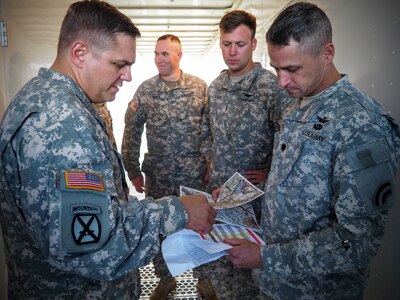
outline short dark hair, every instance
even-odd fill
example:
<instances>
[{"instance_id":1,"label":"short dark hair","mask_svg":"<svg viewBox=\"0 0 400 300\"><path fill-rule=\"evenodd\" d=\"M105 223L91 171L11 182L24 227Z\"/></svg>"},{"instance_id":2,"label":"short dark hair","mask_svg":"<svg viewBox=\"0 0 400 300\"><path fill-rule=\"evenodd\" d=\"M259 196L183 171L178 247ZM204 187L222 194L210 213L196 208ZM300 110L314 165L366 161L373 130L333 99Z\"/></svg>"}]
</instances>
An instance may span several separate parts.
<instances>
[{"instance_id":1,"label":"short dark hair","mask_svg":"<svg viewBox=\"0 0 400 300\"><path fill-rule=\"evenodd\" d=\"M157 39L157 41L164 40L169 40L173 42L175 42L181 44L180 40L177 36L170 34L166 34L161 36Z\"/></svg>"},{"instance_id":2,"label":"short dark hair","mask_svg":"<svg viewBox=\"0 0 400 300\"><path fill-rule=\"evenodd\" d=\"M71 4L63 20L60 32L58 44L58 52L63 53L73 41L81 38L99 49L104 49L115 43L117 33L123 33L135 38L140 36L139 29L133 24L132 20L118 10L113 6L105 2L96 0L84 0Z\"/></svg>"},{"instance_id":3,"label":"short dark hair","mask_svg":"<svg viewBox=\"0 0 400 300\"><path fill-rule=\"evenodd\" d=\"M253 15L243 10L234 10L225 14L220 21L219 26L220 32L223 33L229 33L231 32L239 26L244 25L250 28L252 34L250 38L254 39L256 32L256 28L257 26L256 21L256 17Z\"/></svg>"},{"instance_id":4,"label":"short dark hair","mask_svg":"<svg viewBox=\"0 0 400 300\"><path fill-rule=\"evenodd\" d=\"M332 42L332 28L328 17L320 8L313 4L304 2L299 2L288 7L281 12L274 21L266 33L266 42L277 46L289 45L291 39L302 45L315 55L319 54L325 44Z\"/></svg>"}]
</instances>

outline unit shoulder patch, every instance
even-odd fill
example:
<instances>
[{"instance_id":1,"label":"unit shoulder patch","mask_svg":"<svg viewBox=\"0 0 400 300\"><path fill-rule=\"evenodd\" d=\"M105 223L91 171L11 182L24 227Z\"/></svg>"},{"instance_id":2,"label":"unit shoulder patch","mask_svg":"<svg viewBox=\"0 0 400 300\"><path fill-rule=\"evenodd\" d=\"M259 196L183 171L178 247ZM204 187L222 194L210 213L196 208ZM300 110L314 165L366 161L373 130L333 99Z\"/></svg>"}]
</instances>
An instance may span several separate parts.
<instances>
[{"instance_id":1,"label":"unit shoulder patch","mask_svg":"<svg viewBox=\"0 0 400 300\"><path fill-rule=\"evenodd\" d=\"M101 208L91 205L73 205L71 208L71 212L74 216L72 222L72 227L71 227L73 239L76 245L82 245L94 243L98 243L100 241L101 233L101 223L97 215L101 213Z\"/></svg>"}]
</instances>

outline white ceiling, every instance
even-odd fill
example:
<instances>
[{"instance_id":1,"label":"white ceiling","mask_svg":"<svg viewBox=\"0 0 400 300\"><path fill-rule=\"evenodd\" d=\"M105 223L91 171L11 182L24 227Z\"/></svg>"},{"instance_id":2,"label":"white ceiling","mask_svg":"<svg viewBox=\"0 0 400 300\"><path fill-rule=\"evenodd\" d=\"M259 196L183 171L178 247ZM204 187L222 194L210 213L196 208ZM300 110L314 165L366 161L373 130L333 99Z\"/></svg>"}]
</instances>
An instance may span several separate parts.
<instances>
[{"instance_id":1,"label":"white ceiling","mask_svg":"<svg viewBox=\"0 0 400 300\"><path fill-rule=\"evenodd\" d=\"M181 40L185 56L189 56L193 59L213 55L215 50L219 52L218 42L219 38L218 24L222 16L229 11L236 9L243 9L252 13L257 17L258 25L258 35L259 45L257 55L261 56L264 50L264 37L266 24L290 1L286 0L270 0L268 1L256 0L158 0L110 0L109 2L113 4L121 11L131 18L141 31L142 36L138 41L137 46L138 54L144 56L153 55L156 39L160 36L168 33L177 35Z\"/></svg>"},{"instance_id":2,"label":"white ceiling","mask_svg":"<svg viewBox=\"0 0 400 300\"><path fill-rule=\"evenodd\" d=\"M175 34L179 37L184 47L185 54L194 57L202 56L209 51L211 45L218 36L218 24L221 16L231 9L234 4L235 0L222 0L218 1L212 0L193 1L181 0L164 0L160 1L122 1L132 3L128 5L116 5L120 10L131 18L141 31L142 36L138 42L138 54L153 54L155 40L160 36L167 33ZM123 2L121 1L112 1L115 2Z\"/></svg>"},{"instance_id":3,"label":"white ceiling","mask_svg":"<svg viewBox=\"0 0 400 300\"><path fill-rule=\"evenodd\" d=\"M254 56L259 62L265 50L265 32L271 21L282 8L295 1L285 0L109 0L108 2L114 5L122 12L129 16L138 27L142 35L137 44L138 54L144 56L153 56L156 39L163 34L169 33L177 35L181 40L185 56L193 59L220 54L218 25L221 18L226 12L236 9L242 9L254 14L257 18L258 27L257 32L258 45ZM0 8L7 12L8 25L17 27L33 42L54 47L57 43L59 29L64 15L69 5L76 1L70 0L0 0ZM10 28L12 32L14 28Z\"/></svg>"}]
</instances>

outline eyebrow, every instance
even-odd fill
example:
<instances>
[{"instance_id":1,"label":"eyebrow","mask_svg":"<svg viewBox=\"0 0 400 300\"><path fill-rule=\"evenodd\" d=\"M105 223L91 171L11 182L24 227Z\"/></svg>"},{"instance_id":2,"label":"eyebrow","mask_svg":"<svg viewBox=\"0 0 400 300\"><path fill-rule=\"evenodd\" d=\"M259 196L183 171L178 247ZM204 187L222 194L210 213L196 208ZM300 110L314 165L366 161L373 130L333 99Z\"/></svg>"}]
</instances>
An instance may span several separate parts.
<instances>
[{"instance_id":1,"label":"eyebrow","mask_svg":"<svg viewBox=\"0 0 400 300\"><path fill-rule=\"evenodd\" d=\"M223 40L221 40L223 44L224 43L236 43L234 44L241 43L248 43L248 41L242 41L244 40L237 41Z\"/></svg>"},{"instance_id":2,"label":"eyebrow","mask_svg":"<svg viewBox=\"0 0 400 300\"><path fill-rule=\"evenodd\" d=\"M119 59L115 60L116 63L120 63L126 65L133 65L135 62L135 60L132 62L125 59Z\"/></svg>"}]
</instances>

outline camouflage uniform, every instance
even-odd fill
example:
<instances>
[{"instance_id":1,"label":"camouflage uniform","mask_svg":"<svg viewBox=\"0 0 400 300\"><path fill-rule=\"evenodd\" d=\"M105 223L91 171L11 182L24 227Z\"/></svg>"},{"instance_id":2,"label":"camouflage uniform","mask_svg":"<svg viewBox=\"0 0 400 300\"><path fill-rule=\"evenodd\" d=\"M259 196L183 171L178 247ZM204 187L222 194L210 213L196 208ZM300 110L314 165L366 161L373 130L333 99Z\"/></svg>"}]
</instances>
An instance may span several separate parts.
<instances>
[{"instance_id":1,"label":"camouflage uniform","mask_svg":"<svg viewBox=\"0 0 400 300\"><path fill-rule=\"evenodd\" d=\"M113 124L112 117L107 107L107 105L104 101L104 103L92 103L94 107L100 116L102 117L106 124L107 134L110 140L114 147L115 148L117 149L117 146L113 132Z\"/></svg>"},{"instance_id":2,"label":"camouflage uniform","mask_svg":"<svg viewBox=\"0 0 400 300\"><path fill-rule=\"evenodd\" d=\"M212 166L209 191L221 186L228 178L238 171L253 169L262 169L268 171L270 167L273 145L274 132L279 129L279 122L284 109L288 104L290 100L285 91L279 88L276 76L262 67L260 63L256 63L256 67L237 83L233 84L230 79L228 70L224 70L211 84L209 89L210 121L213 140L211 156Z\"/></svg>"},{"instance_id":3,"label":"camouflage uniform","mask_svg":"<svg viewBox=\"0 0 400 300\"><path fill-rule=\"evenodd\" d=\"M383 236L390 201L391 181L395 173L400 154L400 133L397 124L387 115L376 101L354 88L345 77L318 95L316 99L303 108L299 107L298 100L290 106L290 114L283 119L283 129L275 139L274 152L270 175L267 182L262 221L263 238L268 245L260 249L264 266L260 273L259 280L261 289L273 299L363 299L363 292L366 285L371 259L377 252Z\"/></svg>"},{"instance_id":4,"label":"camouflage uniform","mask_svg":"<svg viewBox=\"0 0 400 300\"><path fill-rule=\"evenodd\" d=\"M260 169L269 171L273 146L273 138L283 111L290 100L285 91L278 87L277 78L257 62L255 68L237 83L233 84L226 69L210 84L209 91L210 121L213 140L211 156L211 172L209 192L220 186L237 171ZM234 269L233 265L224 257L217 261L210 263L206 267L215 287L217 287L217 294L220 299L253 299L260 293L252 279L251 270L241 269ZM255 214L260 214L259 207ZM242 283L246 281L246 287Z\"/></svg>"},{"instance_id":5,"label":"camouflage uniform","mask_svg":"<svg viewBox=\"0 0 400 300\"><path fill-rule=\"evenodd\" d=\"M197 189L204 190L203 178L206 171L206 158L211 144L209 131L207 87L206 83L199 78L182 72L181 77L177 83L171 87L162 81L159 74L145 81L140 85L127 109L125 117L125 127L122 146L122 158L130 180L141 174L139 158L142 132L146 123L147 154L145 152L142 170L145 174L146 196L157 198L167 195L179 195L179 186L183 185ZM163 278L169 276L169 272L160 254L155 259L154 263L157 276Z\"/></svg>"},{"instance_id":6,"label":"camouflage uniform","mask_svg":"<svg viewBox=\"0 0 400 300\"><path fill-rule=\"evenodd\" d=\"M40 69L39 75L26 84L7 109L0 128L0 151L1 155L0 174L0 220L4 238L9 280L9 299L139 299L140 287L138 267L145 265L159 250L159 235L166 235L184 227L189 217L176 197L166 198L155 203L152 199L138 200L127 195L121 160L109 141L104 121L98 115L86 95L75 82L68 77L48 69Z\"/></svg>"}]
</instances>

